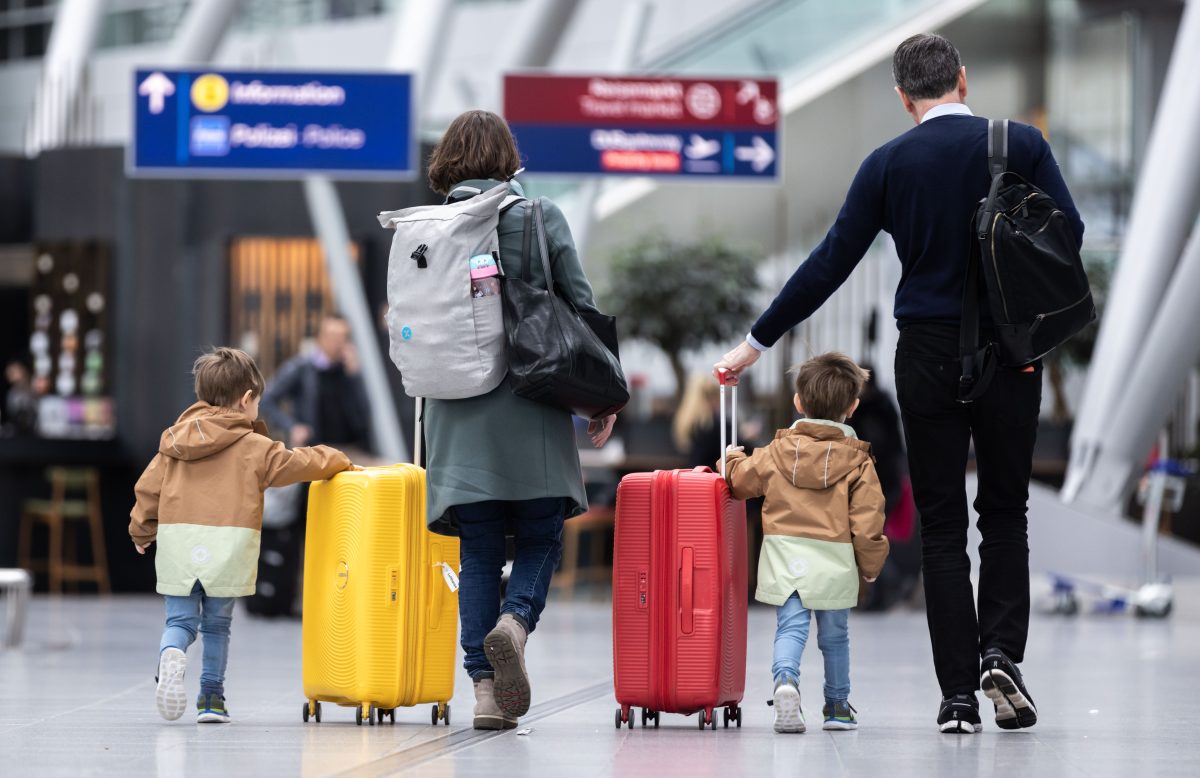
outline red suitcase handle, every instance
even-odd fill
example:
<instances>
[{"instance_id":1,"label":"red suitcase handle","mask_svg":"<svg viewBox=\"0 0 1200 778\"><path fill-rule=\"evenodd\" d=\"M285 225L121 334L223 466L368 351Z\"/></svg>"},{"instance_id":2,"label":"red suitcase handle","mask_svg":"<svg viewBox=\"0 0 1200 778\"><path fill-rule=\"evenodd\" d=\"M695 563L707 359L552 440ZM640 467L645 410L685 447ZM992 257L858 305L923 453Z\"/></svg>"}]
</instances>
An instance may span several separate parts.
<instances>
[{"instance_id":1,"label":"red suitcase handle","mask_svg":"<svg viewBox=\"0 0 1200 778\"><path fill-rule=\"evenodd\" d=\"M683 547L682 552L680 593L679 598L681 609L681 630L683 634L692 634L694 626L694 551L692 547Z\"/></svg>"}]
</instances>

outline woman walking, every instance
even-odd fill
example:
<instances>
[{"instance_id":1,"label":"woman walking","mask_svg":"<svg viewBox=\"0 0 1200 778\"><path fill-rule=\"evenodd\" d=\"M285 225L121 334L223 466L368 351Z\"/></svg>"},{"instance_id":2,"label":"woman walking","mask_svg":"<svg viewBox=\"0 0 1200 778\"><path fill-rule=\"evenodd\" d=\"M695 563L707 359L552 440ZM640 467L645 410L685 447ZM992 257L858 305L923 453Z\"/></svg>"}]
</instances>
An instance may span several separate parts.
<instances>
[{"instance_id":1,"label":"woman walking","mask_svg":"<svg viewBox=\"0 0 1200 778\"><path fill-rule=\"evenodd\" d=\"M527 636L537 627L560 554L563 522L588 508L570 411L516 396L505 381L487 394L462 400L429 400L424 410L427 447L428 520L431 531L460 536L462 565L459 598L464 664L473 682L476 699L473 724L476 729L511 729L529 708L531 693L524 655ZM428 174L431 187L454 203L507 183L515 195L524 193L513 177L521 167L517 146L505 121L494 113L475 110L456 117L431 155ZM544 200L545 228L552 272L560 292L579 310L596 310L591 287L582 269L567 222L556 205ZM502 214L499 224L500 259L506 275L520 274L529 257L522 256L523 214L532 203L522 200ZM500 597L501 573L506 560L506 536L515 538L515 557L504 601ZM601 447L610 435L615 415L589 429L594 444ZM546 287L540 259L535 253L531 264L532 284Z\"/></svg>"}]
</instances>

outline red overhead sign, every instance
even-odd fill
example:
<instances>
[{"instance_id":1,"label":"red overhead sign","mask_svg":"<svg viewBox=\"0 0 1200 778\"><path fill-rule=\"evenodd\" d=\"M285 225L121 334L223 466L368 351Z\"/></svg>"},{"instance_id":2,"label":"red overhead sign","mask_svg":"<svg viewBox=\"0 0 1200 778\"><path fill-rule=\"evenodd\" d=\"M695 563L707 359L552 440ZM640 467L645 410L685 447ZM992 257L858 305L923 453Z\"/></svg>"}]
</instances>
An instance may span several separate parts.
<instances>
[{"instance_id":1,"label":"red overhead sign","mask_svg":"<svg viewBox=\"0 0 1200 778\"><path fill-rule=\"evenodd\" d=\"M531 173L599 173L771 178L777 177L778 86L775 80L682 78L663 76L563 76L512 74L505 76L504 113L525 156Z\"/></svg>"}]
</instances>

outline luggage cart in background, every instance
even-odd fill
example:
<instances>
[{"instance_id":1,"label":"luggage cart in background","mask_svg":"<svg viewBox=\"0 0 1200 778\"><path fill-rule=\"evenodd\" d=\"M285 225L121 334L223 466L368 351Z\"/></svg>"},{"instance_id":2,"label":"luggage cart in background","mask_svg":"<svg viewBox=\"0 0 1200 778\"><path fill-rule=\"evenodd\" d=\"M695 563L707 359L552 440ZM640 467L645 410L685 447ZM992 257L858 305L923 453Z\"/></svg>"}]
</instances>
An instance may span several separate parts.
<instances>
[{"instance_id":1,"label":"luggage cart in background","mask_svg":"<svg viewBox=\"0 0 1200 778\"><path fill-rule=\"evenodd\" d=\"M1170 614L1173 603L1173 591L1169 578L1158 572L1158 536L1163 506L1175 513L1182 507L1187 478L1196 473L1195 463L1169 458L1159 458L1153 461L1139 486L1138 500L1143 506L1141 542L1142 572L1140 586L1130 588L1071 575L1051 573L1053 587L1049 612L1074 616L1081 608L1081 592L1094 602L1091 611L1096 612L1119 613L1129 611L1140 617L1164 618ZM1165 439L1160 442L1158 452L1165 452L1167 448Z\"/></svg>"}]
</instances>

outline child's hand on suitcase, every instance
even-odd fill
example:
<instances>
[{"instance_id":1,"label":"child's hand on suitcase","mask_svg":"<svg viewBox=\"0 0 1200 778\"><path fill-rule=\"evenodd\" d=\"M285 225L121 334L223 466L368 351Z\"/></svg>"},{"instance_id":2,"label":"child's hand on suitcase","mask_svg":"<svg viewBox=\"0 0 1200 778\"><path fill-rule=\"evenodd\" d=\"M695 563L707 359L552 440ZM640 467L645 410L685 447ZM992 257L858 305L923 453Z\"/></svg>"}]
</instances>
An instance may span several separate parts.
<instances>
[{"instance_id":1,"label":"child's hand on suitcase","mask_svg":"<svg viewBox=\"0 0 1200 778\"><path fill-rule=\"evenodd\" d=\"M744 446L740 446L728 445L726 451L727 454L732 453L739 453L744 451Z\"/></svg>"},{"instance_id":2,"label":"child's hand on suitcase","mask_svg":"<svg viewBox=\"0 0 1200 778\"><path fill-rule=\"evenodd\" d=\"M363 471L366 469L363 467L355 464L351 464L347 469L349 471Z\"/></svg>"},{"instance_id":3,"label":"child's hand on suitcase","mask_svg":"<svg viewBox=\"0 0 1200 778\"><path fill-rule=\"evenodd\" d=\"M864 582L869 583L873 583L877 580L877 576L875 577L869 577L863 576L863 578Z\"/></svg>"},{"instance_id":4,"label":"child's hand on suitcase","mask_svg":"<svg viewBox=\"0 0 1200 778\"><path fill-rule=\"evenodd\" d=\"M134 542L135 547L137 551L140 555L144 555L146 552L146 550L153 541L141 545Z\"/></svg>"}]
</instances>

